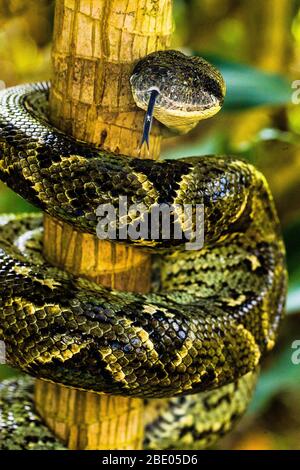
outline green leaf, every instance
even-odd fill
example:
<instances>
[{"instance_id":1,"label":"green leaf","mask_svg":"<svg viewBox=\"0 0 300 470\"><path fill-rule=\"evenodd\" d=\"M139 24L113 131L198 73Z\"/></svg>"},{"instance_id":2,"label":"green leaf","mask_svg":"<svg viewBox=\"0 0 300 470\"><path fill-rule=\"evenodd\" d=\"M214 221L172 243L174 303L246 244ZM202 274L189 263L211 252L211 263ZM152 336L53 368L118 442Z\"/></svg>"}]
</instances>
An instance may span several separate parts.
<instances>
[{"instance_id":1,"label":"green leaf","mask_svg":"<svg viewBox=\"0 0 300 470\"><path fill-rule=\"evenodd\" d=\"M277 359L269 370L262 372L257 385L253 400L249 408L248 413L258 413L265 407L273 396L282 391L288 388L296 388L300 390L300 365L293 364L292 359L292 355L293 351L292 348L286 348Z\"/></svg>"},{"instance_id":2,"label":"green leaf","mask_svg":"<svg viewBox=\"0 0 300 470\"><path fill-rule=\"evenodd\" d=\"M10 213L31 212L35 212L38 210L30 204L25 200L8 188L3 185L0 189L0 213Z\"/></svg>"},{"instance_id":3,"label":"green leaf","mask_svg":"<svg viewBox=\"0 0 300 470\"><path fill-rule=\"evenodd\" d=\"M291 278L295 276L299 276L298 280L300 285L300 242L299 238L300 230L300 219L294 221L285 228L283 233L285 244L287 248L287 262L288 268Z\"/></svg>"},{"instance_id":4,"label":"green leaf","mask_svg":"<svg viewBox=\"0 0 300 470\"><path fill-rule=\"evenodd\" d=\"M300 286L298 282L298 286L291 286L288 291L287 304L287 313L290 314L294 314L299 312L300 310ZM299 274L299 279L300 277L300 272Z\"/></svg>"},{"instance_id":5,"label":"green leaf","mask_svg":"<svg viewBox=\"0 0 300 470\"><path fill-rule=\"evenodd\" d=\"M270 105L283 105L291 101L292 90L291 85L287 79L279 75L265 72L250 66L229 61L213 55L207 55L196 52L194 54L203 57L218 68L221 72L225 80L227 88L227 92L223 109L228 110L241 110L259 106Z\"/></svg>"},{"instance_id":6,"label":"green leaf","mask_svg":"<svg viewBox=\"0 0 300 470\"><path fill-rule=\"evenodd\" d=\"M0 382L3 380L20 375L20 372L17 370L10 367L4 365L0 365Z\"/></svg>"},{"instance_id":7,"label":"green leaf","mask_svg":"<svg viewBox=\"0 0 300 470\"><path fill-rule=\"evenodd\" d=\"M284 230L284 238L286 247L287 255L287 263L289 275L289 289L287 303L287 313L296 313L300 311L300 244L299 240L300 226L300 220L296 220L291 224L287 226Z\"/></svg>"},{"instance_id":8,"label":"green leaf","mask_svg":"<svg viewBox=\"0 0 300 470\"><path fill-rule=\"evenodd\" d=\"M226 141L227 137L222 132L214 131L199 141L195 141L188 144L182 144L178 145L174 148L167 149L163 151L162 156L163 159L177 159L192 156L210 155L224 153L224 148L226 145Z\"/></svg>"}]
</instances>

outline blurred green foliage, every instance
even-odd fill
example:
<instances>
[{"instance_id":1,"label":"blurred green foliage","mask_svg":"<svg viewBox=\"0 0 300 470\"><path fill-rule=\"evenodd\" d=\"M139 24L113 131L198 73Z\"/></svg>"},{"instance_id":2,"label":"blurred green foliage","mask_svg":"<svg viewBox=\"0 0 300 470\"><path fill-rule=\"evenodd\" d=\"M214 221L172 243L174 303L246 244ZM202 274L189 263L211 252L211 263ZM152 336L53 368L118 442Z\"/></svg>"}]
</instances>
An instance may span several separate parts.
<instances>
[{"instance_id":1,"label":"blurred green foliage","mask_svg":"<svg viewBox=\"0 0 300 470\"><path fill-rule=\"evenodd\" d=\"M208 55L194 51L193 54L201 56L216 66L221 72L225 80L227 89L223 110L226 111L239 111L244 109L248 109L259 106L268 106L284 105L290 100L291 94L291 85L287 79L277 74L266 73L253 67L248 66L244 64L226 60L212 55Z\"/></svg>"},{"instance_id":2,"label":"blurred green foliage","mask_svg":"<svg viewBox=\"0 0 300 470\"><path fill-rule=\"evenodd\" d=\"M293 341L300 338L300 106L291 103L292 81L300 78L300 0L174 0L176 29L173 46L200 52L220 68L226 80L228 90L224 111L213 119L203 123L187 136L166 140L163 150L163 157L174 158L191 155L233 153L252 162L265 173L272 189L282 224L285 238L290 279L288 305L289 315L283 325L280 339L275 352L265 362L252 406L236 432L227 437L218 447L227 448L300 449L300 403L298 398L300 386L300 365L293 365L291 358ZM44 79L50 77L50 51L53 16L53 1L0 0L0 87L8 86L27 81ZM16 212L34 210L29 204L1 185L0 190L0 212ZM0 369L0 379L17 372L3 366Z\"/></svg>"}]
</instances>

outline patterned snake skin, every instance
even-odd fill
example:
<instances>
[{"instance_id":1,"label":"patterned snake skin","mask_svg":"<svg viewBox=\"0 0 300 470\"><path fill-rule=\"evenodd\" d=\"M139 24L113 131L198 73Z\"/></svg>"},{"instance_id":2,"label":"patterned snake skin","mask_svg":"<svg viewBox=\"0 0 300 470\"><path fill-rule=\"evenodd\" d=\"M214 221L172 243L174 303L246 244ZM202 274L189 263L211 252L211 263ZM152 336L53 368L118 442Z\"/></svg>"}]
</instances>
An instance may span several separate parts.
<instances>
[{"instance_id":1,"label":"patterned snake skin","mask_svg":"<svg viewBox=\"0 0 300 470\"><path fill-rule=\"evenodd\" d=\"M261 358L273 348L284 311L286 288L285 253L275 208L265 178L251 165L230 157L205 157L156 162L115 155L75 140L53 128L47 121L48 84L34 84L3 90L0 95L0 178L12 189L46 213L69 223L79 230L95 234L97 224L96 209L101 204L111 202L117 209L119 195L127 196L128 203L143 202L149 212L155 204L204 204L204 247L197 251L184 250L184 239L130 240L144 249L151 250L157 266L155 283L151 293L144 295L111 290L48 265L42 255L41 240L42 223L40 215L2 216L0 223L0 339L5 342L8 363L30 375L80 389L146 399L147 421L145 443L146 448L205 448L226 432L244 411L251 396ZM0 448L37 449L62 448L34 411L31 378L3 382L0 389ZM135 222L128 219L128 226Z\"/></svg>"}]
</instances>

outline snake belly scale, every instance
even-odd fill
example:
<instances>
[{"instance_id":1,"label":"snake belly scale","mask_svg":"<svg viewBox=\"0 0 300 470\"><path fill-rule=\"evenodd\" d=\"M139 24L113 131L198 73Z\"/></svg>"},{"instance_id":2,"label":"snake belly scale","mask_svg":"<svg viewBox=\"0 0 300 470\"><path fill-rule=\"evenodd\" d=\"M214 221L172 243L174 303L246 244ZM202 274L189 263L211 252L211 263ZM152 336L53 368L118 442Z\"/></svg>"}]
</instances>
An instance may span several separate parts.
<instances>
[{"instance_id":1,"label":"snake belly scale","mask_svg":"<svg viewBox=\"0 0 300 470\"><path fill-rule=\"evenodd\" d=\"M101 204L111 203L117 208L119 195L127 196L128 203L142 202L149 212L155 204L204 204L204 247L197 251L185 251L183 240L130 240L142 249L151 250L159 268L153 291L144 295L108 289L49 265L43 257L41 244L42 222L40 215L2 216L0 220L0 339L5 342L7 362L32 376L84 390L146 399L147 420L145 448L204 448L225 433L245 410L253 389L261 358L273 348L284 311L286 291L285 252L273 200L264 177L252 166L235 158L210 156L157 162L116 155L75 140L52 127L47 118L49 83L39 83L3 90L0 94L0 177L9 187L50 216L63 220L79 230L95 234L97 224L96 209ZM17 379L0 386L0 448L62 448L34 411L31 379Z\"/></svg>"}]
</instances>

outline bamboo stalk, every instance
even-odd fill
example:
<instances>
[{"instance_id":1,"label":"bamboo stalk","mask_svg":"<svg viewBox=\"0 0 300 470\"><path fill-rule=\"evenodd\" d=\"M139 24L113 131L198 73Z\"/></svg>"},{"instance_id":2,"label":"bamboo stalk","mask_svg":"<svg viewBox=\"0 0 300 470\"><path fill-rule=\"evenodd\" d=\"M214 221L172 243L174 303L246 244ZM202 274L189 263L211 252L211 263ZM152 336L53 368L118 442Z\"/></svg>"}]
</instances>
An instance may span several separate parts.
<instances>
[{"instance_id":1,"label":"bamboo stalk","mask_svg":"<svg viewBox=\"0 0 300 470\"><path fill-rule=\"evenodd\" d=\"M130 90L129 78L133 65L138 59L151 52L167 48L170 43L172 28L172 0L57 0L54 26L53 65L54 71L50 101L50 113L53 124L77 138L96 144L102 148L126 155L144 158L146 153L138 154L144 113L136 108ZM109 396L69 389L63 386L36 380L35 399L36 408L50 428L63 440L70 449L141 449L143 437L143 400ZM77 275L82 275L104 285L124 290L147 292L150 287L151 259L136 248L130 248L100 240L88 234L79 233L67 224L45 216L44 221L44 252L47 259L53 264L61 267ZM154 125L150 147L151 159L159 158L161 138L158 128Z\"/></svg>"},{"instance_id":2,"label":"bamboo stalk","mask_svg":"<svg viewBox=\"0 0 300 470\"><path fill-rule=\"evenodd\" d=\"M289 26L292 20L293 3L289 0L269 0L262 2L254 2L249 5L245 5L243 13L248 31L249 37L253 38L248 43L248 54L254 66L276 73L284 73L289 65L291 57L290 38L288 32Z\"/></svg>"}]
</instances>

